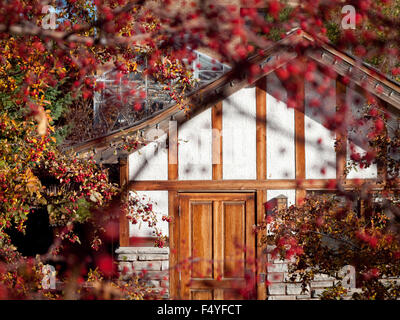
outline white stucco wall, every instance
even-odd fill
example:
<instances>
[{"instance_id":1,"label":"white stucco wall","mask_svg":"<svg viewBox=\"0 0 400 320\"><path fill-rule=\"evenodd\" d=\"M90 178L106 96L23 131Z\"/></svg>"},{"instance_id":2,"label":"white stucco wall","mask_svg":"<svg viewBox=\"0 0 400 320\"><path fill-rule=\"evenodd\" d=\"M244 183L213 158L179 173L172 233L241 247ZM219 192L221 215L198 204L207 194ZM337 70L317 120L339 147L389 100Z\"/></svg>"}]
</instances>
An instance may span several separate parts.
<instances>
[{"instance_id":1,"label":"white stucco wall","mask_svg":"<svg viewBox=\"0 0 400 320\"><path fill-rule=\"evenodd\" d=\"M306 179L335 179L335 166L336 156L334 147L335 139L334 133L328 130L324 125L328 117L334 115L336 102L335 80L328 77L318 71L314 73L315 83L305 80L305 119ZM256 87L248 87L239 91L223 101L222 136L223 146L223 179L256 179ZM266 150L268 179L295 179L295 145L294 110L286 107L287 92L274 72L267 76L267 133L267 146ZM211 108L185 122L178 130L178 170L179 180L212 180L212 147ZM166 147L166 133L155 141L129 156L129 180L168 180L168 151ZM368 150L367 132L373 123L358 123L367 100L359 93L348 86L346 100L350 108L345 118L349 132L347 159L350 160L350 146L354 145L356 150L362 154ZM377 167L373 165L368 168L351 170L347 178L377 178ZM397 122L394 116L389 125L395 126ZM314 102L319 102L319 106L313 106Z\"/></svg>"},{"instance_id":2,"label":"white stucco wall","mask_svg":"<svg viewBox=\"0 0 400 320\"><path fill-rule=\"evenodd\" d=\"M168 151L166 148L166 144L167 134L163 134L159 138L137 151L129 155L129 181L135 180L139 181L144 180L168 180ZM151 134L151 140L157 136Z\"/></svg>"},{"instance_id":3,"label":"white stucco wall","mask_svg":"<svg viewBox=\"0 0 400 320\"><path fill-rule=\"evenodd\" d=\"M267 146L266 150L267 156L267 178L272 179L295 179L295 150L294 127L294 109L287 109L286 99L287 95L286 91L281 84L275 73L271 73L267 78L267 96L266 100L267 108Z\"/></svg>"},{"instance_id":4,"label":"white stucco wall","mask_svg":"<svg viewBox=\"0 0 400 320\"><path fill-rule=\"evenodd\" d=\"M163 215L168 216L168 191L137 191L137 194L142 198L144 203L149 203L149 199L153 205L153 209L157 214L158 226L161 230L163 234L168 236L169 232L169 223L161 220ZM154 237L153 229L148 227L149 226L145 223L132 224L130 221L129 226L129 236L140 237Z\"/></svg>"},{"instance_id":5,"label":"white stucco wall","mask_svg":"<svg viewBox=\"0 0 400 320\"><path fill-rule=\"evenodd\" d=\"M223 153L223 179L256 179L256 91L255 87L243 88L223 101L222 135Z\"/></svg>"},{"instance_id":6,"label":"white stucco wall","mask_svg":"<svg viewBox=\"0 0 400 320\"><path fill-rule=\"evenodd\" d=\"M334 179L336 175L335 133L326 128L323 123L335 114L336 103L335 80L322 74L323 73L317 71L313 73L315 78L313 82L305 80L305 155L306 179ZM316 101L319 105L315 105Z\"/></svg>"},{"instance_id":7,"label":"white stucco wall","mask_svg":"<svg viewBox=\"0 0 400 320\"><path fill-rule=\"evenodd\" d=\"M211 118L211 109L208 109L203 112L190 119L178 128L178 172L179 180L212 180L212 141Z\"/></svg>"},{"instance_id":8,"label":"white stucco wall","mask_svg":"<svg viewBox=\"0 0 400 320\"><path fill-rule=\"evenodd\" d=\"M366 98L351 88L347 86L346 102L350 109L347 116L348 126L348 137L347 160L350 160L350 144L353 143L356 151L362 155L368 150L368 143L367 134L370 130L372 122L367 122L363 123L357 122L361 119L364 106L366 106ZM371 165L370 167L362 169L358 166L356 170L352 169L346 177L350 179L355 178L377 178L377 169L376 165Z\"/></svg>"},{"instance_id":9,"label":"white stucco wall","mask_svg":"<svg viewBox=\"0 0 400 320\"><path fill-rule=\"evenodd\" d=\"M389 118L387 121L387 128L389 137L393 138L396 130L400 129L400 123L398 117L400 117L396 115L389 112ZM389 156L393 158L394 159L399 160L400 158L400 153L397 153L389 152ZM391 176L389 173L389 177Z\"/></svg>"}]
</instances>

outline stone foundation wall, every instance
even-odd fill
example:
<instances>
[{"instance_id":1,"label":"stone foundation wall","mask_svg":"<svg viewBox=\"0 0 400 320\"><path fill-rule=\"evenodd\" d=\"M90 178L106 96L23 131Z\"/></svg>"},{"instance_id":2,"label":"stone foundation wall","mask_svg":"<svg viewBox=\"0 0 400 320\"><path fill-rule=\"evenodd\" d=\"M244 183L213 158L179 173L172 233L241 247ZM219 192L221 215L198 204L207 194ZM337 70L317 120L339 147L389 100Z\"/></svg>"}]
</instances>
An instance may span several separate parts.
<instances>
[{"instance_id":1,"label":"stone foundation wall","mask_svg":"<svg viewBox=\"0 0 400 320\"><path fill-rule=\"evenodd\" d=\"M118 268L120 272L124 270L127 271L123 274L123 278L127 280L134 275L139 276L144 283L150 288L152 288L152 292L155 293L161 294L162 298L168 299L169 295L169 248L143 247L119 247L116 251L118 263Z\"/></svg>"},{"instance_id":2,"label":"stone foundation wall","mask_svg":"<svg viewBox=\"0 0 400 320\"><path fill-rule=\"evenodd\" d=\"M116 250L117 258L119 265L119 272L125 269L126 273L122 276L127 280L134 275L138 275L146 285L156 293L161 294L162 298L169 299L169 248L143 247L121 247ZM267 287L267 300L318 300L321 293L327 288L332 286L336 280L332 277L323 274L315 275L315 279L307 289L309 290L302 292L302 287L300 282L292 282L289 278L288 267L291 261L287 260L272 259L270 252L274 249L268 246L266 251L268 264L267 275L267 280L270 284ZM342 282L343 286L348 288L350 296L354 292L358 290L355 287L355 277L354 268L349 266L345 269L341 271L346 275Z\"/></svg>"},{"instance_id":3,"label":"stone foundation wall","mask_svg":"<svg viewBox=\"0 0 400 320\"><path fill-rule=\"evenodd\" d=\"M268 267L267 268L267 279L269 283L267 287L267 300L319 300L319 296L328 288L333 286L338 281L334 278L324 274L318 274L314 276L314 281L303 290L301 282L297 281L291 281L288 271L289 265L292 261L288 260L272 259L270 252L274 249L271 245L266 249ZM349 295L356 291L355 274L354 267L348 266L341 271L341 277L343 275L342 286L349 290Z\"/></svg>"}]
</instances>

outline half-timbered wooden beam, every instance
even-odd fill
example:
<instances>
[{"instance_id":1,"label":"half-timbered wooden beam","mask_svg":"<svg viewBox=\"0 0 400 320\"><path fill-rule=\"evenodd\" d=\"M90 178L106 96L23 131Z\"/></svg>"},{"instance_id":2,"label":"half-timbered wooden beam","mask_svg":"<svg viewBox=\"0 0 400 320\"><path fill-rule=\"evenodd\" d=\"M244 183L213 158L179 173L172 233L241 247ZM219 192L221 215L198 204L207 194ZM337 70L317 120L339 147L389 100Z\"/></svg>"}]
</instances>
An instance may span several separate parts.
<instances>
[{"instance_id":1,"label":"half-timbered wooden beam","mask_svg":"<svg viewBox=\"0 0 400 320\"><path fill-rule=\"evenodd\" d=\"M257 175L257 179L262 180L267 179L266 170L266 99L267 95L266 90L267 83L266 76L257 81L256 86L256 161Z\"/></svg>"},{"instance_id":2,"label":"half-timbered wooden beam","mask_svg":"<svg viewBox=\"0 0 400 320\"><path fill-rule=\"evenodd\" d=\"M169 260L170 270L169 277L169 293L171 299L177 299L179 296L178 287L179 289L179 277L177 269L178 260L177 249L179 245L179 237L178 192L173 190L168 190L168 213L172 220L169 224L169 245L170 249ZM168 145L168 180L172 182L176 182L178 178L178 126L177 122L172 119L169 122Z\"/></svg>"},{"instance_id":3,"label":"half-timbered wooden beam","mask_svg":"<svg viewBox=\"0 0 400 320\"><path fill-rule=\"evenodd\" d=\"M343 117L342 125L337 128L336 133L336 178L339 183L346 178L345 170L346 164L347 142L347 127L345 122L346 106L346 86L341 80L340 76L336 81L336 109L337 117L339 118Z\"/></svg>"},{"instance_id":4,"label":"half-timbered wooden beam","mask_svg":"<svg viewBox=\"0 0 400 320\"><path fill-rule=\"evenodd\" d=\"M168 140L168 179L171 180L177 180L178 178L178 126L176 121L169 121Z\"/></svg>"},{"instance_id":5,"label":"half-timbered wooden beam","mask_svg":"<svg viewBox=\"0 0 400 320\"><path fill-rule=\"evenodd\" d=\"M222 147L223 149L222 140L222 101L215 105L212 109L212 116L211 114L212 120L212 180L221 180L223 176L223 154Z\"/></svg>"},{"instance_id":6,"label":"half-timbered wooden beam","mask_svg":"<svg viewBox=\"0 0 400 320\"><path fill-rule=\"evenodd\" d=\"M266 288L267 275L266 274L266 267L267 257L263 250L263 246L261 245L263 236L265 236L260 232L258 232L256 242L257 240L257 247L256 245L257 250L256 254L257 260L257 300L265 300L267 295ZM262 190L257 190L256 195L256 223L260 224L264 221L265 213L265 209L264 204L266 201L267 196L266 195L266 189Z\"/></svg>"},{"instance_id":7,"label":"half-timbered wooden beam","mask_svg":"<svg viewBox=\"0 0 400 320\"><path fill-rule=\"evenodd\" d=\"M305 117L304 113L305 109L305 91L304 78L299 78L299 76L296 80L297 90L295 97L296 101L296 106L294 111L295 139L295 176L297 181L302 181L306 178L305 157ZM296 189L296 204L298 204L304 199L306 195L305 190L301 189ZM299 63L303 66L307 62L303 59L299 59Z\"/></svg>"},{"instance_id":8,"label":"half-timbered wooden beam","mask_svg":"<svg viewBox=\"0 0 400 320\"><path fill-rule=\"evenodd\" d=\"M179 289L179 273L177 269L177 266L179 262L178 252L177 250L179 246L179 224L178 191L168 191L168 206L169 214L172 218L172 220L169 224L169 245L170 249L169 256L169 264L170 268L169 277L169 289L170 299L177 299L179 296L178 287Z\"/></svg>"},{"instance_id":9,"label":"half-timbered wooden beam","mask_svg":"<svg viewBox=\"0 0 400 320\"><path fill-rule=\"evenodd\" d=\"M124 157L119 159L120 181L120 185L123 194L122 197L126 199L129 194L129 162L128 157ZM125 213L121 210L120 215L119 222L119 242L121 247L125 247L129 246L129 222L127 217Z\"/></svg>"},{"instance_id":10,"label":"half-timbered wooden beam","mask_svg":"<svg viewBox=\"0 0 400 320\"><path fill-rule=\"evenodd\" d=\"M386 160L382 161L377 161L377 168L378 180L383 184L381 185L386 185L386 184L388 180L388 161ZM379 115L383 118L385 117L385 113L382 109L388 110L387 103L381 100L377 102L381 105L378 106L381 107L379 111ZM381 150L383 158L387 159L388 154L388 150L387 148L383 150ZM387 122L384 128L383 127L384 132L381 132L386 136L388 136L388 131Z\"/></svg>"},{"instance_id":11,"label":"half-timbered wooden beam","mask_svg":"<svg viewBox=\"0 0 400 320\"><path fill-rule=\"evenodd\" d=\"M193 191L239 191L245 190L252 191L264 189L277 190L295 189L304 190L337 190L335 179L307 179L302 181L298 181L294 179L271 179L269 180L193 180L171 181L166 180L162 181L132 181L129 186L129 190L154 190ZM365 185L375 190L379 190L381 186L376 179L347 179L343 181L344 189L353 189Z\"/></svg>"}]
</instances>

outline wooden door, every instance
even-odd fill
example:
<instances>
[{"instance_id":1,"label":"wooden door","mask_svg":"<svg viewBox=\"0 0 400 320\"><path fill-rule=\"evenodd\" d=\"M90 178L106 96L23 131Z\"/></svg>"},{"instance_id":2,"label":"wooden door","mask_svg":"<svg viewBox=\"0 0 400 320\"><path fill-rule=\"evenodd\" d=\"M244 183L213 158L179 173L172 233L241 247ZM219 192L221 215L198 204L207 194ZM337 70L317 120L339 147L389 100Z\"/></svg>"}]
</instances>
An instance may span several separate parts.
<instances>
[{"instance_id":1,"label":"wooden door","mask_svg":"<svg viewBox=\"0 0 400 320\"><path fill-rule=\"evenodd\" d=\"M246 193L185 193L179 195L180 216L179 247L178 260L185 263L180 271L179 291L181 299L206 300L235 299L256 299L255 273L256 238L253 229L255 221L254 194Z\"/></svg>"}]
</instances>

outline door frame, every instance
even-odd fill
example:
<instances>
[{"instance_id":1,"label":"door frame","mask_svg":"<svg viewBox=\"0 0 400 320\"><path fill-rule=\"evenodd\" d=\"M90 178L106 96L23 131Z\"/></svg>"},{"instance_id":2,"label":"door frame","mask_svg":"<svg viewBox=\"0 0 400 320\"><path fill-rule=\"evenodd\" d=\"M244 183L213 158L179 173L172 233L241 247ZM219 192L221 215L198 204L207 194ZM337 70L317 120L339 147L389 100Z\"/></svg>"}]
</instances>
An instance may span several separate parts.
<instances>
[{"instance_id":1,"label":"door frame","mask_svg":"<svg viewBox=\"0 0 400 320\"><path fill-rule=\"evenodd\" d=\"M264 203L266 199L266 190L185 190L181 192L177 191L169 191L169 214L173 219L169 225L170 245L169 266L170 264L169 281L169 285L170 299L181 299L180 293L179 264L180 223L179 207L180 195L201 194L211 194L216 195L221 194L248 193L254 200L254 215L255 223L258 224L262 222L264 218ZM258 300L266 300L266 288L265 284L266 278L265 264L267 258L260 245L261 234L257 234L255 241L255 256L257 261L256 276L256 294Z\"/></svg>"}]
</instances>

